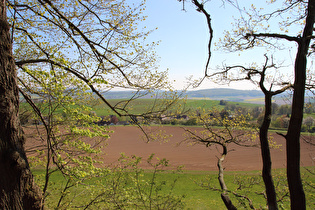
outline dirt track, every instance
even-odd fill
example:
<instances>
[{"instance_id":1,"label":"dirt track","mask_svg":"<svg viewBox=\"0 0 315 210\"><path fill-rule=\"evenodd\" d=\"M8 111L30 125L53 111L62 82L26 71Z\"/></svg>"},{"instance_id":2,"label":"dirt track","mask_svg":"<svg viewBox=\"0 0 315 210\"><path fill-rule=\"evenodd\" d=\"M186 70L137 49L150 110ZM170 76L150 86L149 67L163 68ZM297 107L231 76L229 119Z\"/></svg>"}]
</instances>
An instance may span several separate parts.
<instances>
[{"instance_id":1,"label":"dirt track","mask_svg":"<svg viewBox=\"0 0 315 210\"><path fill-rule=\"evenodd\" d=\"M140 139L144 136L138 128L130 126L123 127L119 126L110 127L114 132L108 142L109 144L105 149L104 161L107 163L115 163L120 156L120 153L123 152L127 155L136 155L145 158L154 153L156 157L168 159L173 166L184 165L186 170L217 170L216 164L218 152L215 147L207 148L203 145L188 146L187 144L182 144L177 147L177 143L183 140L183 130L178 127L164 127L163 129L168 133L173 135L173 136L168 143L151 142L147 143ZM230 171L237 170L261 170L262 166L261 156L259 148L249 148L230 145L229 149L234 151L229 152L224 163L225 169ZM274 135L274 141L283 146L279 149L272 149L272 168L286 168L285 141L280 135ZM315 163L315 147L305 143L302 140L301 147L301 166L313 166Z\"/></svg>"}]
</instances>

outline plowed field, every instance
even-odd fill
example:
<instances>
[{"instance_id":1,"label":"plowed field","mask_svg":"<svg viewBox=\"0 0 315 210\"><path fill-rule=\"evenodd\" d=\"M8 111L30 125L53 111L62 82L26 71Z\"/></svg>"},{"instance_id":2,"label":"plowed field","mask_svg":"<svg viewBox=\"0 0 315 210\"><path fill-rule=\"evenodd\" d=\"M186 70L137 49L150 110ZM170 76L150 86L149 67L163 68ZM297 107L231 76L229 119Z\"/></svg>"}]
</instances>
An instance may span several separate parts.
<instances>
[{"instance_id":1,"label":"plowed field","mask_svg":"<svg viewBox=\"0 0 315 210\"><path fill-rule=\"evenodd\" d=\"M175 166L184 165L186 170L217 170L216 164L219 153L217 147L206 147L203 145L199 145L189 146L187 143L177 144L184 140L183 129L179 127L163 127L166 133L173 135L167 143L155 142L146 143L143 138L143 134L138 128L130 126L115 126L110 127L114 132L108 141L108 145L104 150L104 161L109 164L111 163L115 163L123 151L127 155L135 155L145 158L154 153L156 157L169 159L169 164ZM252 148L230 145L228 154L224 163L225 170L234 171L238 171L261 170L262 166L261 154L259 148ZM282 145L279 149L272 149L272 168L286 168L285 139L279 135L274 134L274 141ZM310 145L301 140L301 166L313 166L315 163L315 147ZM194 128L198 130L202 128ZM157 127L153 129L158 129Z\"/></svg>"}]
</instances>

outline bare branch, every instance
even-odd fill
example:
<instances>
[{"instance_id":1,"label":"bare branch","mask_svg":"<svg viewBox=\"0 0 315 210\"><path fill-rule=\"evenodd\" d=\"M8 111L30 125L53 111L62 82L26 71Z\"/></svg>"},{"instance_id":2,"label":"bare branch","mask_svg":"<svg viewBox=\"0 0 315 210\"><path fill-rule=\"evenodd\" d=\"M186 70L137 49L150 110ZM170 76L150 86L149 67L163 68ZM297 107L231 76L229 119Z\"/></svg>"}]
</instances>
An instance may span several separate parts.
<instances>
[{"instance_id":1,"label":"bare branch","mask_svg":"<svg viewBox=\"0 0 315 210\"><path fill-rule=\"evenodd\" d=\"M247 33L245 37L244 38L248 39L249 37L253 37L255 39L260 37L267 38L286 39L285 40L298 42L300 40L299 37L294 37L282 34L272 33L257 33L259 34L253 33Z\"/></svg>"},{"instance_id":2,"label":"bare branch","mask_svg":"<svg viewBox=\"0 0 315 210\"><path fill-rule=\"evenodd\" d=\"M204 9L204 4L199 2L198 0L193 0L193 2L197 7L197 11L198 11L204 14L206 18L207 22L207 24L209 32L209 36L208 49L208 57L206 63L205 71L204 73L204 77L207 77L208 75L208 70L210 62L211 56L211 48L213 37L213 31L211 21L211 17L209 13Z\"/></svg>"}]
</instances>

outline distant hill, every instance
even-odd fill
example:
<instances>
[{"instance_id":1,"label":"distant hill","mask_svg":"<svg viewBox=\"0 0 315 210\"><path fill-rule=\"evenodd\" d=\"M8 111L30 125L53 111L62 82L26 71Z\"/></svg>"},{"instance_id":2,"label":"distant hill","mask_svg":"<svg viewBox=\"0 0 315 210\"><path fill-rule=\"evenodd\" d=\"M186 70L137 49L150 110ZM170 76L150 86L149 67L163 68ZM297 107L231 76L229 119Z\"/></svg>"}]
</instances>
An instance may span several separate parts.
<instances>
[{"instance_id":1,"label":"distant hill","mask_svg":"<svg viewBox=\"0 0 315 210\"><path fill-rule=\"evenodd\" d=\"M224 100L240 102L243 101L255 103L261 103L261 101L263 101L264 96L262 92L257 90L241 90L225 88L215 88L213 89L206 89L200 90L188 91L183 95L185 96L189 99L199 99L220 100ZM124 99L129 98L133 96L135 92L133 91L110 91L102 94L108 99ZM150 98L151 95L148 95L143 98Z\"/></svg>"},{"instance_id":2,"label":"distant hill","mask_svg":"<svg viewBox=\"0 0 315 210\"><path fill-rule=\"evenodd\" d=\"M200 100L198 99L211 100L223 100L237 102L242 102L260 104L264 104L264 94L259 90L241 90L229 88L215 88L211 89L207 89L188 91L182 93L183 97L187 97L189 99L193 99ZM108 91L101 94L107 99L130 99L135 95L136 91ZM273 102L280 104L290 104L291 97L289 92L287 92L273 97ZM313 93L307 90L306 93L305 102L310 102L314 103L315 101ZM145 99L146 98L152 98L151 96L154 94L162 95L163 91L156 91L152 93L145 95L145 91L140 91L141 94L144 94L144 96L139 98ZM20 95L21 100L24 101L23 95ZM36 95L31 97L36 100Z\"/></svg>"},{"instance_id":3,"label":"distant hill","mask_svg":"<svg viewBox=\"0 0 315 210\"><path fill-rule=\"evenodd\" d=\"M134 95L134 91L110 91L106 92L103 92L102 95L107 99L126 99L130 98Z\"/></svg>"}]
</instances>

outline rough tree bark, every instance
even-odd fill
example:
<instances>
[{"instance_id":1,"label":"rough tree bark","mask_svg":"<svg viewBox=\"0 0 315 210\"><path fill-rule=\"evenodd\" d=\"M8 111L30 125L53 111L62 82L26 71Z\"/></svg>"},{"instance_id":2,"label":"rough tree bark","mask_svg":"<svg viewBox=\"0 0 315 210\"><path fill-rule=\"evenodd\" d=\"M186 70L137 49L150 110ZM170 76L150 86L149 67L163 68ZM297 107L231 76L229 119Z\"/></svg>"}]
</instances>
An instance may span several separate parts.
<instances>
[{"instance_id":1,"label":"rough tree bark","mask_svg":"<svg viewBox=\"0 0 315 210\"><path fill-rule=\"evenodd\" d=\"M291 209L297 209L301 210L306 209L306 205L305 194L303 188L300 172L300 135L302 122L303 118L304 98L305 92L306 72L307 56L314 28L315 12L315 0L309 0L308 7L306 22L303 33L298 42L298 49L295 62L295 74L294 89L292 105L292 112L288 129L286 136L286 143L287 165L287 176L290 195Z\"/></svg>"},{"instance_id":2,"label":"rough tree bark","mask_svg":"<svg viewBox=\"0 0 315 210\"><path fill-rule=\"evenodd\" d=\"M16 80L17 78L14 61L12 53L12 45L10 37L10 27L7 21L6 10L6 0L1 0L0 3L0 124L0 178L0 209L41 209L41 195L39 190L34 183L32 174L30 170L24 149L24 140L18 116L19 102L18 86Z\"/></svg>"}]
</instances>

